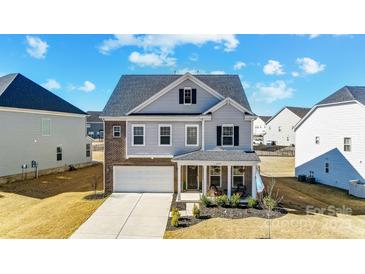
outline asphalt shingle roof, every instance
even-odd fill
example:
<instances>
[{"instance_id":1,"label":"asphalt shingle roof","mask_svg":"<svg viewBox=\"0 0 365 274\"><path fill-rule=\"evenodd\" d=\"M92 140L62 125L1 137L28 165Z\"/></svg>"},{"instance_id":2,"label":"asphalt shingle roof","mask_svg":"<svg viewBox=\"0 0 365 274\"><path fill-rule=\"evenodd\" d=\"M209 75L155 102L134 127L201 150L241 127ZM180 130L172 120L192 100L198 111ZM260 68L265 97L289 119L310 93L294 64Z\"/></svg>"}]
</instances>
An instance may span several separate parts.
<instances>
[{"instance_id":1,"label":"asphalt shingle roof","mask_svg":"<svg viewBox=\"0 0 365 274\"><path fill-rule=\"evenodd\" d=\"M356 100L365 105L365 86L345 86L343 87L324 99L318 103L317 104L317 105L324 104L336 103L354 100Z\"/></svg>"},{"instance_id":2,"label":"asphalt shingle roof","mask_svg":"<svg viewBox=\"0 0 365 274\"><path fill-rule=\"evenodd\" d=\"M15 73L0 77L0 107L20 108L60 112L71 113L86 115L86 113L46 89L19 73Z\"/></svg>"},{"instance_id":3,"label":"asphalt shingle roof","mask_svg":"<svg viewBox=\"0 0 365 274\"><path fill-rule=\"evenodd\" d=\"M255 152L247 152L239 150L213 150L203 151L199 150L194 152L188 153L174 157L173 160L184 161L261 161Z\"/></svg>"},{"instance_id":4,"label":"asphalt shingle roof","mask_svg":"<svg viewBox=\"0 0 365 274\"><path fill-rule=\"evenodd\" d=\"M183 75L122 75L119 81L107 103L103 111L103 116L122 116L176 80ZM197 78L225 97L229 97L241 104L242 106L251 111L251 109L238 75L193 75Z\"/></svg>"},{"instance_id":5,"label":"asphalt shingle roof","mask_svg":"<svg viewBox=\"0 0 365 274\"><path fill-rule=\"evenodd\" d=\"M285 107L294 113L301 118L303 118L310 110L310 108L296 107Z\"/></svg>"},{"instance_id":6,"label":"asphalt shingle roof","mask_svg":"<svg viewBox=\"0 0 365 274\"><path fill-rule=\"evenodd\" d=\"M87 111L87 113L89 116L87 118L87 122L91 123L92 122L103 122L101 118L99 117L102 113L102 111Z\"/></svg>"},{"instance_id":7,"label":"asphalt shingle roof","mask_svg":"<svg viewBox=\"0 0 365 274\"><path fill-rule=\"evenodd\" d=\"M266 124L269 119L270 121L271 116L259 116L259 118L265 122Z\"/></svg>"}]
</instances>

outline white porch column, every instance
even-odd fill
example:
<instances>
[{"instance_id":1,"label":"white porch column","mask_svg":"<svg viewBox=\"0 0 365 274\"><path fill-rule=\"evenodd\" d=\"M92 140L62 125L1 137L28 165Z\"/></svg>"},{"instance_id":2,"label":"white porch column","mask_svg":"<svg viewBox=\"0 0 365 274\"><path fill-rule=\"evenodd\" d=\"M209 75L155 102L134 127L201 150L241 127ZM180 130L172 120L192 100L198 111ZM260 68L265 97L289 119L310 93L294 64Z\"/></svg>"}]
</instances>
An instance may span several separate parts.
<instances>
[{"instance_id":1,"label":"white porch column","mask_svg":"<svg viewBox=\"0 0 365 274\"><path fill-rule=\"evenodd\" d=\"M203 184L202 187L202 191L205 196L207 193L207 166L205 165L203 165L202 183Z\"/></svg>"},{"instance_id":2,"label":"white porch column","mask_svg":"<svg viewBox=\"0 0 365 274\"><path fill-rule=\"evenodd\" d=\"M181 178L181 165L179 164L177 165L178 171L177 169L178 174L177 179L178 191L177 200L181 200L181 183L182 185Z\"/></svg>"},{"instance_id":3,"label":"white porch column","mask_svg":"<svg viewBox=\"0 0 365 274\"><path fill-rule=\"evenodd\" d=\"M252 196L255 200L257 196L256 178L256 165L253 165L252 168Z\"/></svg>"},{"instance_id":4,"label":"white porch column","mask_svg":"<svg viewBox=\"0 0 365 274\"><path fill-rule=\"evenodd\" d=\"M231 180L232 178L231 165L228 165L227 168L227 196L230 197L231 197L231 192L232 182Z\"/></svg>"}]
</instances>

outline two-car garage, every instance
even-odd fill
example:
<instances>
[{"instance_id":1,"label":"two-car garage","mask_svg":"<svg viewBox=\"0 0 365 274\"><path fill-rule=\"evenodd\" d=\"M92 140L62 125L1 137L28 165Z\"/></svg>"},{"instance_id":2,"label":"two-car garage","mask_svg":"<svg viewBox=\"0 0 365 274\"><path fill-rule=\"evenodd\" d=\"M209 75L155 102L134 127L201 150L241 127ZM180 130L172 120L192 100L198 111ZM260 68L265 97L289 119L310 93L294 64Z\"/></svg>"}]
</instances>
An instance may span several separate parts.
<instances>
[{"instance_id":1,"label":"two-car garage","mask_svg":"<svg viewBox=\"0 0 365 274\"><path fill-rule=\"evenodd\" d=\"M114 192L174 192L174 166L113 166L113 172Z\"/></svg>"}]
</instances>

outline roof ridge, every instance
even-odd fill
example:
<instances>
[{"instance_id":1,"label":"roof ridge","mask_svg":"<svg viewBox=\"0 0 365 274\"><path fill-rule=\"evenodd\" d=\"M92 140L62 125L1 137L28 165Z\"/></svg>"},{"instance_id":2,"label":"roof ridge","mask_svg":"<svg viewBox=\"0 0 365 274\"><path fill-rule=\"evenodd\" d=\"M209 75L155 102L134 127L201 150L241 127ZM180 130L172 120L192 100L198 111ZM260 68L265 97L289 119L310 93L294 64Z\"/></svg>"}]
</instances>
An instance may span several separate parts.
<instances>
[{"instance_id":1,"label":"roof ridge","mask_svg":"<svg viewBox=\"0 0 365 274\"><path fill-rule=\"evenodd\" d=\"M4 77L8 77L13 76L13 78L8 82L6 86L5 85L2 91L0 91L0 96L5 92L14 81L18 76L21 73L11 73L6 75L5 75L1 77L0 78L0 79Z\"/></svg>"}]
</instances>

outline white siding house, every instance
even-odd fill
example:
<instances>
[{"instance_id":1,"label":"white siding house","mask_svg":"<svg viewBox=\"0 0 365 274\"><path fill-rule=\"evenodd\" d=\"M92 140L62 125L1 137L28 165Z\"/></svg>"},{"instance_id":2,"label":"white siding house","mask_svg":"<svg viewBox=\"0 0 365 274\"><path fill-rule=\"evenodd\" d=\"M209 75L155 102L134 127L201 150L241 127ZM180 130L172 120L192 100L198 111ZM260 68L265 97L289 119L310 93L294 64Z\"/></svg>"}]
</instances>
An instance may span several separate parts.
<instances>
[{"instance_id":1,"label":"white siding house","mask_svg":"<svg viewBox=\"0 0 365 274\"><path fill-rule=\"evenodd\" d=\"M295 171L296 175L308 175L312 174L318 182L345 189L349 189L349 180L359 180L364 182L365 174L365 140L364 136L365 128L365 88L359 87L344 87L314 106L311 110L296 127L296 146Z\"/></svg>"},{"instance_id":2,"label":"white siding house","mask_svg":"<svg viewBox=\"0 0 365 274\"><path fill-rule=\"evenodd\" d=\"M6 181L4 176L10 176L24 173L35 172L35 168L32 168L32 161L37 161L39 172L56 168L91 162L91 152L90 141L86 134L86 114L82 111L33 82L20 74L11 74L6 76L0 77L0 122L2 134L0 136L0 177L3 177L1 181Z\"/></svg>"},{"instance_id":3,"label":"white siding house","mask_svg":"<svg viewBox=\"0 0 365 274\"><path fill-rule=\"evenodd\" d=\"M266 125L267 121L272 117L270 116L258 116L254 121L253 126L254 124L253 132L254 136L263 136L266 132Z\"/></svg>"},{"instance_id":4,"label":"white siding house","mask_svg":"<svg viewBox=\"0 0 365 274\"><path fill-rule=\"evenodd\" d=\"M310 110L309 108L293 107L285 107L276 114L269 119L266 125L266 133L264 137L264 144L273 144L283 146L288 146L295 145L295 135L294 128L301 118L305 116L306 113Z\"/></svg>"}]
</instances>

